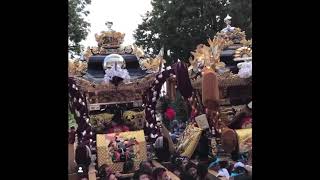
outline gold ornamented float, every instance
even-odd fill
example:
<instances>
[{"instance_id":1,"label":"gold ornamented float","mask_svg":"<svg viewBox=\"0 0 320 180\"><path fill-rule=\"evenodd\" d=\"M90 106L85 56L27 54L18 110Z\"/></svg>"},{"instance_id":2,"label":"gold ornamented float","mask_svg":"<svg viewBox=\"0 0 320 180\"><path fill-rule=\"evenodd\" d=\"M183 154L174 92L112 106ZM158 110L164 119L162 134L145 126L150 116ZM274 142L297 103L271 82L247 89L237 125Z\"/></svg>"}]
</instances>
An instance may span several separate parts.
<instances>
[{"instance_id":1,"label":"gold ornamented float","mask_svg":"<svg viewBox=\"0 0 320 180\"><path fill-rule=\"evenodd\" d=\"M177 89L180 88L176 71L178 66L181 70L185 65L180 62L174 65L174 70L170 66L163 72L160 72L164 62L162 49L157 57L151 58L145 57L143 50L135 45L121 47L124 35L111 29L112 23L107 22L108 30L95 35L98 47L87 48L84 54L85 62L75 61L69 61L69 76L79 88L86 98L90 115L89 126L96 129L102 124L109 124L116 115L109 113L98 113L114 106L124 105L126 109L120 118L133 125L137 131L119 132L96 135L96 145L98 165L107 164L115 171L122 171L127 157L132 156L135 171L140 162L147 159L145 133L141 130L144 126L156 129L161 128L164 136L170 138L168 130L161 127L155 117L155 106L162 85L165 81L169 82L166 87L172 90L168 92L169 97L176 90L175 83L178 84ZM202 104L207 108L213 122L209 123L211 128L221 135L217 141L212 141L213 154L221 153L217 146L221 144L226 153L230 153L238 148L243 152L251 152L252 132L251 128L231 130L222 118L228 111L224 111L223 108L216 109L223 100L228 98L228 88L238 86L251 87L250 69L249 65L252 59L251 40L245 40L245 33L238 28L232 28L228 22L226 27L212 39L208 39L208 46L204 44L198 45L189 60L191 67L185 69L191 80L190 87L195 89L192 96L198 91L197 104ZM196 127L196 122L189 124L175 147L172 142L168 142L170 150L184 156L191 157L200 139L204 129ZM244 73L246 78L242 78L243 74L236 73L222 60L226 49L234 49L233 53L228 55L237 65L239 69L247 68ZM186 94L187 99L191 97ZM143 107L144 111L138 108Z\"/></svg>"}]
</instances>

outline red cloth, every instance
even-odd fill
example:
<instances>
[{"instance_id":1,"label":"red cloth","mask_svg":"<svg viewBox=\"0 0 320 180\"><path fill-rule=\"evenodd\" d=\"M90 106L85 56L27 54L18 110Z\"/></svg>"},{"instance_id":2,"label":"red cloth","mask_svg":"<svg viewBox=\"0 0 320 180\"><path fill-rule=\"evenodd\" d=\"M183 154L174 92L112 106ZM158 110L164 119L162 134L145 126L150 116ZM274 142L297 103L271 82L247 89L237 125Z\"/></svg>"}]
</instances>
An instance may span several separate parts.
<instances>
[{"instance_id":1,"label":"red cloth","mask_svg":"<svg viewBox=\"0 0 320 180\"><path fill-rule=\"evenodd\" d=\"M165 114L168 120L172 121L175 117L176 114L173 108L169 107L168 109L167 107Z\"/></svg>"},{"instance_id":2,"label":"red cloth","mask_svg":"<svg viewBox=\"0 0 320 180\"><path fill-rule=\"evenodd\" d=\"M129 131L129 128L127 126L123 125L117 125L119 126L115 126L107 130L107 133L114 133L125 132Z\"/></svg>"}]
</instances>

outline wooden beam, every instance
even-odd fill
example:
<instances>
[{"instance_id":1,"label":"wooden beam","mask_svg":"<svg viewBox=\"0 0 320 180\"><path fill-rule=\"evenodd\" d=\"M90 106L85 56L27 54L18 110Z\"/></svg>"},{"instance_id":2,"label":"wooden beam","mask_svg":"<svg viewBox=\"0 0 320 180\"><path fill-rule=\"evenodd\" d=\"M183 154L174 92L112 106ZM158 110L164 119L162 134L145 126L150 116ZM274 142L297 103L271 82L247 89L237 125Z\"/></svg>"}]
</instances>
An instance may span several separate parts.
<instances>
[{"instance_id":1,"label":"wooden beam","mask_svg":"<svg viewBox=\"0 0 320 180\"><path fill-rule=\"evenodd\" d=\"M74 173L75 171L76 166L75 157L75 145L73 144L68 144L68 172L70 173Z\"/></svg>"},{"instance_id":2,"label":"wooden beam","mask_svg":"<svg viewBox=\"0 0 320 180\"><path fill-rule=\"evenodd\" d=\"M75 173L71 173L73 174L68 174L68 180L78 180L78 175Z\"/></svg>"},{"instance_id":3,"label":"wooden beam","mask_svg":"<svg viewBox=\"0 0 320 180\"><path fill-rule=\"evenodd\" d=\"M96 172L95 167L92 163L89 167L88 175L88 179L91 180L96 180L97 179L96 174L97 170Z\"/></svg>"}]
</instances>

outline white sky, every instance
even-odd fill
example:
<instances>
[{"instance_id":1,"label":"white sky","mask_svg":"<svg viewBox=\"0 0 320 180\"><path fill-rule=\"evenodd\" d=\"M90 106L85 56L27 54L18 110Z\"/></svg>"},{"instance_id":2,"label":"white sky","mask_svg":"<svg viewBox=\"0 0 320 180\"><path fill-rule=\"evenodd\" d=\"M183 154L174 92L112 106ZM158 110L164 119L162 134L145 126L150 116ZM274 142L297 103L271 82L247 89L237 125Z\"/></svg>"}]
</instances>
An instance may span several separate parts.
<instances>
[{"instance_id":1,"label":"white sky","mask_svg":"<svg viewBox=\"0 0 320 180\"><path fill-rule=\"evenodd\" d=\"M91 23L90 31L88 35L86 40L82 41L82 45L86 48L88 46L97 46L97 42L95 40L94 34L99 33L103 30L107 30L105 23L107 21L112 21L113 23L112 29L120 32L125 33L125 37L123 45L133 44L134 42L133 34L135 30L142 21L141 15L143 15L148 11L152 11L151 0L92 0L91 5L88 5L87 9L91 12L86 19Z\"/></svg>"}]
</instances>

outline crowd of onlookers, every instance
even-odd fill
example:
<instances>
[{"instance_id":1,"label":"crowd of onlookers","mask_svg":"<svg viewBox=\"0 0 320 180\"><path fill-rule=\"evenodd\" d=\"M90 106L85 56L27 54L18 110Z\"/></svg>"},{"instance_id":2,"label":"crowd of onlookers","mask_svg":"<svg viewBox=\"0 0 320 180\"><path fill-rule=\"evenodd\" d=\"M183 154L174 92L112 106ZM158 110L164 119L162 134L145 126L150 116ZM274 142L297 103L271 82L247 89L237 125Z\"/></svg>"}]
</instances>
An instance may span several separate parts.
<instances>
[{"instance_id":1,"label":"crowd of onlookers","mask_svg":"<svg viewBox=\"0 0 320 180\"><path fill-rule=\"evenodd\" d=\"M187 160L183 160L180 165L173 164L167 169L163 167L155 167L151 161L145 161L141 162L139 169L134 172L133 176L127 177L123 177L121 173L112 171L110 167L106 165L102 165L99 169L97 176L98 176L100 180L116 180L120 179L147 180L169 180L171 179L170 175L167 170L169 170L182 180L207 180L211 179L209 173L208 175L208 170L207 166L202 164L196 165L192 163ZM235 180L248 180L252 179L250 173L244 165L240 163L235 163L231 171L226 168L222 168L218 166L212 168L218 172L218 177L224 177L228 179L232 178ZM77 174L80 180L88 180L88 170L83 166L79 166Z\"/></svg>"},{"instance_id":2,"label":"crowd of onlookers","mask_svg":"<svg viewBox=\"0 0 320 180\"><path fill-rule=\"evenodd\" d=\"M232 178L236 180L239 179L251 179L251 173L250 166L244 165L245 161L241 161L241 159L235 163L227 161L217 158L210 164L206 163L197 163L193 161L186 157L181 157L178 155L171 155L169 151L168 141L166 137L159 136L154 144L155 152L157 158L159 162L165 162L161 163L167 167L165 168L159 167L155 167L151 161L142 161L138 170L134 172L130 171L133 169L133 163L128 171L122 172L125 174L134 173L133 180L166 180L170 179L170 178L167 172L167 169L173 173L178 177L183 180L204 180L209 179L208 168L213 170L218 173L216 176L224 177L228 179ZM79 145L76 149L75 160L78 165L77 169L77 173L80 180L86 180L88 177L88 172L89 166L92 162L92 157L91 152L89 147L85 145ZM119 172L113 172L110 167L106 165L103 165L99 168L97 176L102 180L111 180L124 179ZM127 179L133 179L131 178L124 178ZM157 142L161 140L161 143Z\"/></svg>"},{"instance_id":3,"label":"crowd of onlookers","mask_svg":"<svg viewBox=\"0 0 320 180\"><path fill-rule=\"evenodd\" d=\"M178 177L183 180L207 180L211 179L208 170L208 165L199 163L197 165L189 160L187 157L173 157L167 168L161 167L157 167L150 161L142 161L140 164L139 169L135 171L133 177L127 178L122 178L120 173L113 172L110 167L106 165L102 165L99 169L98 174L101 180L113 180L122 179L145 180L171 180L170 174L168 170L170 171ZM209 165L209 169L212 169L219 173L215 176L224 177L228 179L232 178L235 180L240 180L251 179L251 172L249 172L247 166L240 162L233 164L228 164L223 161L219 161L218 159Z\"/></svg>"},{"instance_id":4,"label":"crowd of onlookers","mask_svg":"<svg viewBox=\"0 0 320 180\"><path fill-rule=\"evenodd\" d=\"M153 161L142 161L138 170L135 171L133 177L130 179L137 180L170 180L171 178L167 170L171 170L175 175L181 179L197 180L204 179L207 173L206 167L198 166L194 165L194 164L189 162L181 161L181 165L183 166L174 165L168 168L169 169L162 167L155 167L152 162ZM113 180L122 179L117 177L121 176L119 174L119 173L114 172L106 165L102 165L99 169L98 176L99 176L101 180Z\"/></svg>"},{"instance_id":5,"label":"crowd of onlookers","mask_svg":"<svg viewBox=\"0 0 320 180\"><path fill-rule=\"evenodd\" d=\"M239 162L230 162L217 158L211 163L198 163L190 161L189 158L172 155L169 150L169 139L162 134L160 134L152 140L152 150L160 163L162 161L170 163L164 163L167 168L159 167L155 167L151 161L142 161L138 170L130 173L134 173L133 177L125 179L144 180L167 180L171 179L169 175L168 170L175 174L178 177L183 180L202 180L211 179L207 168L214 170L217 174L216 176L235 180L239 179L251 179L251 166L245 165L247 160L243 160L244 158L236 158ZM78 165L77 169L77 173L80 180L88 179L88 168L92 161L91 152L90 148L85 145L78 145L76 149L75 161ZM110 167L106 165L102 165L99 169L97 175L101 180L111 180L124 179L123 177L119 172L113 172ZM241 129L244 122L250 121L249 125L252 120L248 118L251 114L248 115L247 111L243 111L229 126L233 129ZM186 125L173 120L170 125L171 132L170 135L173 141L179 136L185 127L182 126ZM196 150L198 155L203 154L204 159L208 159L208 140L202 137L199 142L199 148ZM75 142L75 128L71 127L69 134L69 143L72 144ZM202 143L201 139L205 139ZM247 108L249 113L250 108ZM126 170L124 174L128 173ZM133 165L129 166L133 167Z\"/></svg>"}]
</instances>

